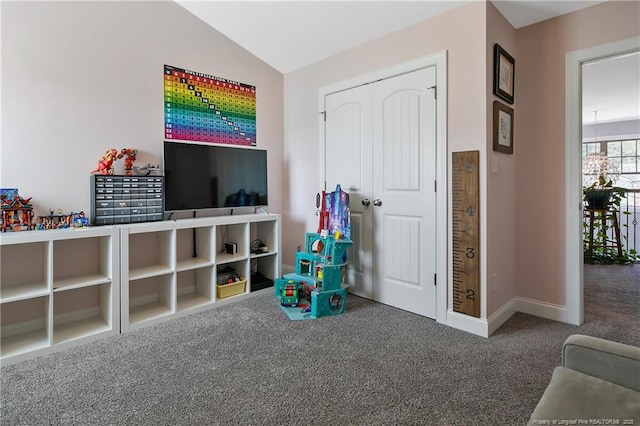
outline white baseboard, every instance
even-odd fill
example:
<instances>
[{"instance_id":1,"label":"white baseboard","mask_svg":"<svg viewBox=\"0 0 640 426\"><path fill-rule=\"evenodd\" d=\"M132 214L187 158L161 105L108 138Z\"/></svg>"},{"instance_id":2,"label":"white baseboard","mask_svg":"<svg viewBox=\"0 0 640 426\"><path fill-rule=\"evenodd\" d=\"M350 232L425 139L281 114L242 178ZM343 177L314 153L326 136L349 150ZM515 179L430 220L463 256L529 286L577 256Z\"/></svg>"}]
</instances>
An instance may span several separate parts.
<instances>
[{"instance_id":1,"label":"white baseboard","mask_svg":"<svg viewBox=\"0 0 640 426\"><path fill-rule=\"evenodd\" d=\"M558 305L521 297L515 297L515 311L561 322L568 322L568 314L566 306Z\"/></svg>"},{"instance_id":2,"label":"white baseboard","mask_svg":"<svg viewBox=\"0 0 640 426\"><path fill-rule=\"evenodd\" d=\"M493 334L500 326L502 326L514 313L519 312L552 320L562 322L568 322L567 308L563 306L521 297L514 297L506 303L488 318L488 327L489 335Z\"/></svg>"},{"instance_id":3,"label":"white baseboard","mask_svg":"<svg viewBox=\"0 0 640 426\"><path fill-rule=\"evenodd\" d=\"M516 298L512 298L488 318L488 330L489 336L491 335L510 318L513 314L517 312L516 305Z\"/></svg>"},{"instance_id":4,"label":"white baseboard","mask_svg":"<svg viewBox=\"0 0 640 426\"><path fill-rule=\"evenodd\" d=\"M483 337L488 337L488 324L486 319L472 317L464 314L459 313L449 310L446 316L446 325L464 331Z\"/></svg>"}]
</instances>

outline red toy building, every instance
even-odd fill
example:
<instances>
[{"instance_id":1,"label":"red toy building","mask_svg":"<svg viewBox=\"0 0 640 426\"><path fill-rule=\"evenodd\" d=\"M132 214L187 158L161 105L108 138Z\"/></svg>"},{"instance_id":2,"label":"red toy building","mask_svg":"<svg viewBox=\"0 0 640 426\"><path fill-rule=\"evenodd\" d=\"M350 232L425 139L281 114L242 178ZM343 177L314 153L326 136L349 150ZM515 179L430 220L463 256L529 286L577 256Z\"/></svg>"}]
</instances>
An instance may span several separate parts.
<instances>
[{"instance_id":1,"label":"red toy building","mask_svg":"<svg viewBox=\"0 0 640 426\"><path fill-rule=\"evenodd\" d=\"M1 211L0 230L5 233L8 230L12 231L31 230L35 229L35 225L33 223L33 208L30 202L31 198L26 199L16 195L11 199L4 195L0 195L1 203L0 207Z\"/></svg>"}]
</instances>

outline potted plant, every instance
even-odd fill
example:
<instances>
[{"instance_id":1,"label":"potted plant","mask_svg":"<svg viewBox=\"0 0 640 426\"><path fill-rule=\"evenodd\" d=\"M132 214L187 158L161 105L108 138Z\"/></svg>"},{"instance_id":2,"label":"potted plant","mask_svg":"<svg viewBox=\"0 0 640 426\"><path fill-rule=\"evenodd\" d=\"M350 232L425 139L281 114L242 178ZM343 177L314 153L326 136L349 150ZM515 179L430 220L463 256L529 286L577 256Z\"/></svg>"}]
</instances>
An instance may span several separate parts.
<instances>
[{"instance_id":1,"label":"potted plant","mask_svg":"<svg viewBox=\"0 0 640 426\"><path fill-rule=\"evenodd\" d=\"M612 186L617 175L615 170L605 153L594 153L586 156L583 160L583 187L584 199L587 209L603 210L607 210L611 205L616 206L620 205L621 198L625 196L625 191L623 188Z\"/></svg>"},{"instance_id":2,"label":"potted plant","mask_svg":"<svg viewBox=\"0 0 640 426\"><path fill-rule=\"evenodd\" d=\"M604 176L599 176L598 181L593 183L584 189L584 202L585 200L587 210L608 210L612 205L616 210L620 205L621 199L625 196L625 192L624 188L614 187L611 179L607 180Z\"/></svg>"}]
</instances>

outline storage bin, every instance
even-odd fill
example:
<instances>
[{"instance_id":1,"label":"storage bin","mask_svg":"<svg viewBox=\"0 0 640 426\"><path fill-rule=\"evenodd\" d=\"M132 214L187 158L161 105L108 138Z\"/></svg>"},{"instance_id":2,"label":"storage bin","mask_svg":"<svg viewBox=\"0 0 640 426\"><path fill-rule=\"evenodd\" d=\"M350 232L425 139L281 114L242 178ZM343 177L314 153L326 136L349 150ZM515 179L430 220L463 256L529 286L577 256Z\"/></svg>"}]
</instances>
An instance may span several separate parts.
<instances>
[{"instance_id":1,"label":"storage bin","mask_svg":"<svg viewBox=\"0 0 640 426\"><path fill-rule=\"evenodd\" d=\"M218 299L223 299L232 296L244 293L245 291L247 280L246 279L238 281L228 284L220 285L219 283L216 287L216 294Z\"/></svg>"}]
</instances>

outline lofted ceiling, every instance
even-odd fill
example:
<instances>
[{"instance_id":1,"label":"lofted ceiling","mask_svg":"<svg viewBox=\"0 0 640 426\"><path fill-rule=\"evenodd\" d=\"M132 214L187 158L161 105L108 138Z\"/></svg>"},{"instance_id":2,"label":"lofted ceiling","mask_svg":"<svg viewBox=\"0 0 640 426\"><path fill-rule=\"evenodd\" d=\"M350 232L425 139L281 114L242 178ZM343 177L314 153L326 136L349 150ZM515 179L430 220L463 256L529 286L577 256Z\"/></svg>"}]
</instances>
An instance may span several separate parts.
<instances>
[{"instance_id":1,"label":"lofted ceiling","mask_svg":"<svg viewBox=\"0 0 640 426\"><path fill-rule=\"evenodd\" d=\"M395 31L439 15L475 0L370 1L222 1L174 0L181 6L280 72L286 74ZM552 1L538 0L493 0L493 4L516 29L596 4L603 0L556 0Z\"/></svg>"},{"instance_id":2,"label":"lofted ceiling","mask_svg":"<svg viewBox=\"0 0 640 426\"><path fill-rule=\"evenodd\" d=\"M452 10L474 0L375 1L263 1L173 0L187 10L283 74L287 74L390 33ZM602 89L603 81L607 81L606 93L616 93L616 99L603 93L585 93L584 116L585 121L592 121L593 111L598 110L598 121L609 121L632 117L638 118L638 91L628 90L638 88L638 58L615 63L636 66L635 70L619 70L611 68L614 64L595 65L584 75L595 83L584 87ZM491 0L497 9L516 29L601 3L603 0ZM621 107L635 104L636 109L626 110Z\"/></svg>"}]
</instances>

